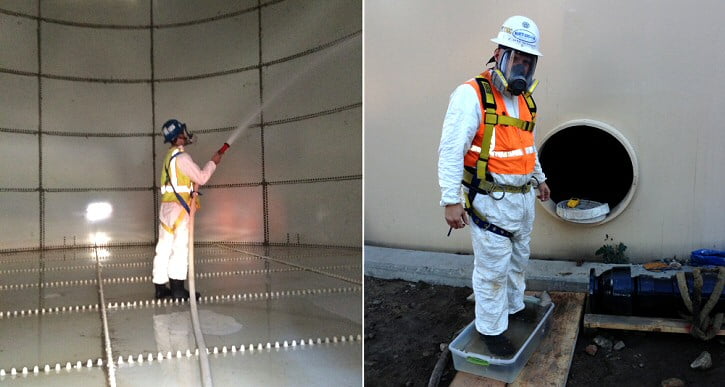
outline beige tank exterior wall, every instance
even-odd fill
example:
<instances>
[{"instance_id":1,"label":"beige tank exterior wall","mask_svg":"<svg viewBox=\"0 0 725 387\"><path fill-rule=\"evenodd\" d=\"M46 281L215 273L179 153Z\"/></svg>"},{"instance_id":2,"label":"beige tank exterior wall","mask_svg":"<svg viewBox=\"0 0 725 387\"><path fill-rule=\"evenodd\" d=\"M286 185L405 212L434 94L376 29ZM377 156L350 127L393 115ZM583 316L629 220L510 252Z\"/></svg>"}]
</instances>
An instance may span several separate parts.
<instances>
[{"instance_id":1,"label":"beige tank exterior wall","mask_svg":"<svg viewBox=\"0 0 725 387\"><path fill-rule=\"evenodd\" d=\"M366 0L364 10L364 100L365 152L364 187L365 211L364 238L367 244L423 250L471 253L469 230L456 231L448 238L437 181L437 151L443 118L453 88L480 72L496 47L490 40L507 17L520 13L533 19L541 29L542 55L535 75L541 82L534 96L538 105L537 146L544 137L562 123L576 119L592 119L611 125L627 138L637 155L639 182L632 200L621 215L601 225L577 225L558 220L538 204L531 257L541 258L598 260L593 253L605 243L624 243L633 262L672 257L686 258L692 250L702 248L725 249L725 138L723 116L725 82L723 41L725 26L720 20L725 4L714 0L697 2L697 7L678 1L472 1L448 2L411 0L403 1Z\"/></svg>"}]
</instances>

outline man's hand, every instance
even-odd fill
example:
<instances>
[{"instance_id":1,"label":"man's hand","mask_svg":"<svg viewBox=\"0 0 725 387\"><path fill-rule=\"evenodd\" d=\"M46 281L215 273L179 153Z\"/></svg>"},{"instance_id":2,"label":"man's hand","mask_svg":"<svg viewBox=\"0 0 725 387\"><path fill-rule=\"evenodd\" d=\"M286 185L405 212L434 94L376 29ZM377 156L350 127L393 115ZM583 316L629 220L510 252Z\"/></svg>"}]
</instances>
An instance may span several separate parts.
<instances>
[{"instance_id":1,"label":"man's hand","mask_svg":"<svg viewBox=\"0 0 725 387\"><path fill-rule=\"evenodd\" d=\"M211 159L211 161L212 161L217 165L221 162L222 154L215 152Z\"/></svg>"},{"instance_id":2,"label":"man's hand","mask_svg":"<svg viewBox=\"0 0 725 387\"><path fill-rule=\"evenodd\" d=\"M445 220L449 226L455 229L459 229L465 227L465 225L469 224L467 215L465 210L459 202L458 204L453 204L445 206Z\"/></svg>"},{"instance_id":3,"label":"man's hand","mask_svg":"<svg viewBox=\"0 0 725 387\"><path fill-rule=\"evenodd\" d=\"M540 194L536 196L542 201L546 201L550 199L550 190L548 186L545 182L541 182L538 187L539 193Z\"/></svg>"}]
</instances>

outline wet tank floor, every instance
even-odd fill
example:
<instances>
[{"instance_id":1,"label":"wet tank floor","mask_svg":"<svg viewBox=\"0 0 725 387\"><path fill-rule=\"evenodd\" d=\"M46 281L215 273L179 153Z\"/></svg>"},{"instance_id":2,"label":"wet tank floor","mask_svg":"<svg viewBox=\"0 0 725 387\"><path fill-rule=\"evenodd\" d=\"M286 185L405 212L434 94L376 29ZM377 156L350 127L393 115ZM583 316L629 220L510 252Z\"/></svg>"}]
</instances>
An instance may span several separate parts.
<instances>
[{"instance_id":1,"label":"wet tank floor","mask_svg":"<svg viewBox=\"0 0 725 387\"><path fill-rule=\"evenodd\" d=\"M201 385L199 360L187 302L154 301L150 274L153 246L3 253L0 257L0 380L3 384L27 386L108 386L110 374L118 386L171 385ZM242 385L290 386L303 385L360 386L362 378L362 259L360 249L214 245L195 248L196 288L203 295L198 305L200 321L215 386ZM103 308L106 316L110 342L110 357L107 352L103 325ZM102 286L105 303L99 301ZM109 357L115 370L109 373Z\"/></svg>"}]
</instances>

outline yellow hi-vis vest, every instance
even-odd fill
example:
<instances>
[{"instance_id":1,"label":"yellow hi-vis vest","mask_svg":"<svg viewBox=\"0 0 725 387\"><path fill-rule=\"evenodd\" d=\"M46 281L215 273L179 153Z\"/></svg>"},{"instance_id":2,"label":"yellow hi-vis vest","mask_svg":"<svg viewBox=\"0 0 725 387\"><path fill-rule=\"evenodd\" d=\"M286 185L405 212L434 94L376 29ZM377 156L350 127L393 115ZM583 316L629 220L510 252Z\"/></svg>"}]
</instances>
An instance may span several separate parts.
<instances>
[{"instance_id":1,"label":"yellow hi-vis vest","mask_svg":"<svg viewBox=\"0 0 725 387\"><path fill-rule=\"evenodd\" d=\"M161 173L161 198L162 202L178 202L175 192L179 194L186 203L191 203L190 199L192 190L192 180L176 166L176 156L184 151L176 147L172 147L167 153L164 160L164 167Z\"/></svg>"}]
</instances>

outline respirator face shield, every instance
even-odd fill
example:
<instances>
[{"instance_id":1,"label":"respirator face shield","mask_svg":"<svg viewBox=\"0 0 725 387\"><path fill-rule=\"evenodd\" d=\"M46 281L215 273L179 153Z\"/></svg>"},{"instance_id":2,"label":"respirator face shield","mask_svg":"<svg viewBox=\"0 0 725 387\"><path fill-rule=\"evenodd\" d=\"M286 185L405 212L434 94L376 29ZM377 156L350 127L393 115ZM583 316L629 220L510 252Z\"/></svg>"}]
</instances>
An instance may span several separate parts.
<instances>
[{"instance_id":1,"label":"respirator face shield","mask_svg":"<svg viewBox=\"0 0 725 387\"><path fill-rule=\"evenodd\" d=\"M189 131L188 130L185 125L184 125L182 133L186 139L186 144L189 145L193 143L194 141L194 134Z\"/></svg>"},{"instance_id":2,"label":"respirator face shield","mask_svg":"<svg viewBox=\"0 0 725 387\"><path fill-rule=\"evenodd\" d=\"M510 48L506 48L501 55L501 58L498 64L498 69L502 74L506 81L507 85L506 89L513 95L519 95L530 87L533 83L533 79L538 57L534 55L526 53Z\"/></svg>"}]
</instances>

